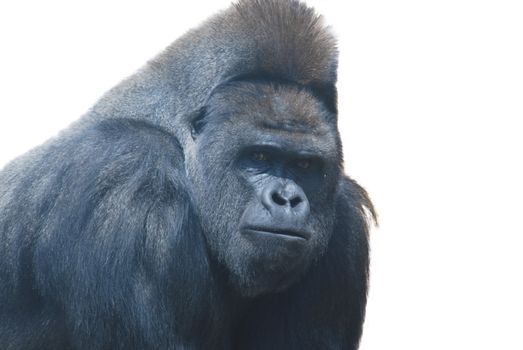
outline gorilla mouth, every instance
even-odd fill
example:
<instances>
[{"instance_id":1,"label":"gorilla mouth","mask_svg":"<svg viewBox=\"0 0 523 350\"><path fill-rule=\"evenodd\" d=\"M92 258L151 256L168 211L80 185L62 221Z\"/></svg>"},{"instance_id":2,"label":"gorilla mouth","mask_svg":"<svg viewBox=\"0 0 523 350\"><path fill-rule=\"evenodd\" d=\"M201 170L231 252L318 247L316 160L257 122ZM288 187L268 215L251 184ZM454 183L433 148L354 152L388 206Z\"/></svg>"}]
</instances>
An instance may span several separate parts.
<instances>
[{"instance_id":1,"label":"gorilla mouth","mask_svg":"<svg viewBox=\"0 0 523 350\"><path fill-rule=\"evenodd\" d=\"M309 232L303 231L298 231L294 229L279 228L265 227L246 227L241 230L243 231L247 231L252 233L259 234L275 236L281 236L281 237L304 240L308 240L311 236Z\"/></svg>"}]
</instances>

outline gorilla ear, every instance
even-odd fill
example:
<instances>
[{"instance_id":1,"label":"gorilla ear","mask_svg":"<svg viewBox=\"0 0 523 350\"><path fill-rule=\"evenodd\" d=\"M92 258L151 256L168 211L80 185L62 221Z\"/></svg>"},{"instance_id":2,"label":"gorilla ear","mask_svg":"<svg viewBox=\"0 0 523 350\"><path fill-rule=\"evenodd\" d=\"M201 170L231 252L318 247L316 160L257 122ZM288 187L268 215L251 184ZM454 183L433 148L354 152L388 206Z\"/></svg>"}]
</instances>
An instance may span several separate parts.
<instances>
[{"instance_id":1,"label":"gorilla ear","mask_svg":"<svg viewBox=\"0 0 523 350\"><path fill-rule=\"evenodd\" d=\"M198 135L202 132L207 122L205 119L207 113L206 107L202 107L194 113L194 114L190 120L191 131L191 135L193 139L194 141Z\"/></svg>"}]
</instances>

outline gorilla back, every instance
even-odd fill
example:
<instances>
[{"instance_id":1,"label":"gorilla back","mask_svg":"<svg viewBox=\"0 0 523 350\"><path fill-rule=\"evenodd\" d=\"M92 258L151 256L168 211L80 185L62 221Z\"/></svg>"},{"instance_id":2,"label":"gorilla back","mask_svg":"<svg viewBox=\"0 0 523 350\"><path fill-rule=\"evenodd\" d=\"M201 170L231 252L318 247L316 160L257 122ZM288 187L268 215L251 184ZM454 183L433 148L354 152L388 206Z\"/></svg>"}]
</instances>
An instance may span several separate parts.
<instances>
[{"instance_id":1,"label":"gorilla back","mask_svg":"<svg viewBox=\"0 0 523 350\"><path fill-rule=\"evenodd\" d=\"M334 39L314 11L295 0L242 0L174 42L147 65L103 96L85 116L52 140L11 162L0 173L0 349L357 349L361 333L366 301L368 269L368 218L376 217L365 190L343 173L341 144L337 126L336 87L337 52Z\"/></svg>"}]
</instances>

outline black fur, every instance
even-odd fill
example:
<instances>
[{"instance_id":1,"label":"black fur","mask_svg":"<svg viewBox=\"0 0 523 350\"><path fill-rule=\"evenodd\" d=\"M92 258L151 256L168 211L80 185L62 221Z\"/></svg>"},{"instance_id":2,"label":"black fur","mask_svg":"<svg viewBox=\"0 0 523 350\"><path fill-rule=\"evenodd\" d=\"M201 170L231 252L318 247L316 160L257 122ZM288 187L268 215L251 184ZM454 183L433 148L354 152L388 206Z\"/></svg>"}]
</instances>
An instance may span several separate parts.
<instances>
[{"instance_id":1,"label":"black fur","mask_svg":"<svg viewBox=\"0 0 523 350\"><path fill-rule=\"evenodd\" d=\"M366 300L368 267L367 217L376 217L366 191L342 173L341 144L337 129L336 88L337 53L334 39L311 9L294 0L244 0L182 37L145 67L106 94L81 120L52 140L8 164L0 173L0 349L356 349L361 335ZM262 216L255 198L274 178L302 186L304 203L310 206L310 218L306 221L313 234L304 249L271 243L253 246L236 233L238 222L245 220L244 207ZM315 151L322 163L311 176L281 175L271 168L263 178L248 182L253 170L245 170L243 153L259 140L286 143L278 153L302 145ZM288 257L298 251L296 259Z\"/></svg>"}]
</instances>

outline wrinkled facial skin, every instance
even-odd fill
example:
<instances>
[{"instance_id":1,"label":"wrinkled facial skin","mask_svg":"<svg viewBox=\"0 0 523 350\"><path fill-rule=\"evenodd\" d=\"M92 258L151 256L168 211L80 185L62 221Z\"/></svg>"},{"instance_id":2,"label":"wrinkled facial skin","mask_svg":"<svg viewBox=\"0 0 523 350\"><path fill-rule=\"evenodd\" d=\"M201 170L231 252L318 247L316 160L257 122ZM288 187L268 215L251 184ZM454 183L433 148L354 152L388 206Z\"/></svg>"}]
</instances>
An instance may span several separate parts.
<instances>
[{"instance_id":1,"label":"wrinkled facial skin","mask_svg":"<svg viewBox=\"0 0 523 350\"><path fill-rule=\"evenodd\" d=\"M319 101L306 91L288 86L276 86L265 83L244 83L231 84L215 91L209 102L204 116L192 125L194 142L193 152L186 157L187 174L193 183L193 193L210 254L225 267L229 275L229 280L241 295L253 297L262 294L281 291L299 279L326 249L332 230L334 218L334 197L340 172L341 159L337 129L326 121L332 117Z\"/></svg>"}]
</instances>

